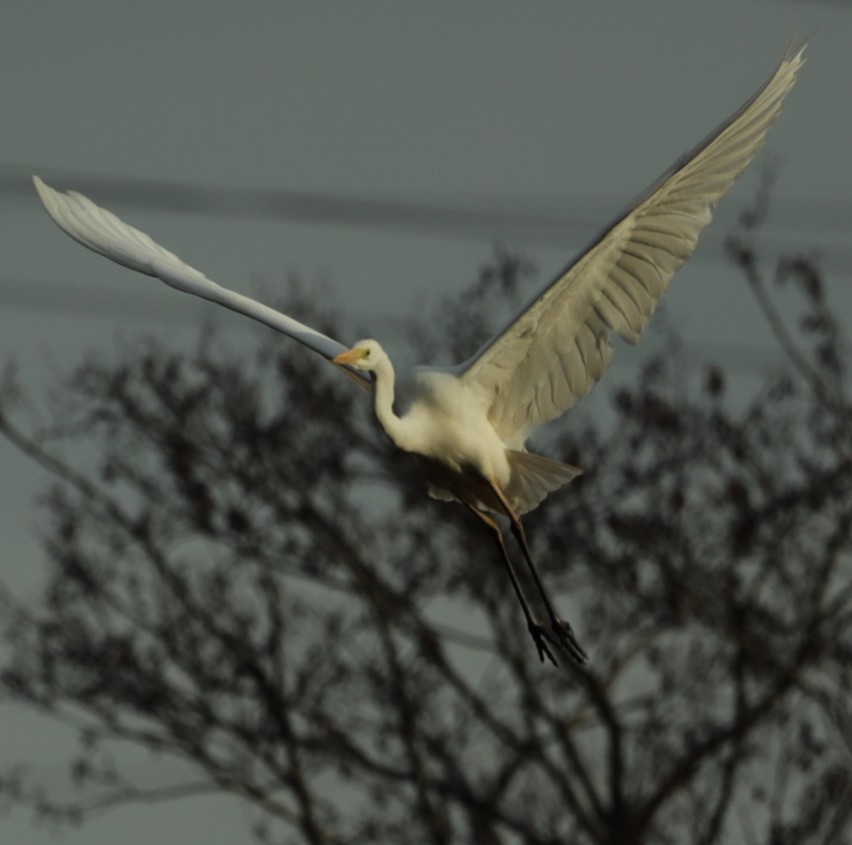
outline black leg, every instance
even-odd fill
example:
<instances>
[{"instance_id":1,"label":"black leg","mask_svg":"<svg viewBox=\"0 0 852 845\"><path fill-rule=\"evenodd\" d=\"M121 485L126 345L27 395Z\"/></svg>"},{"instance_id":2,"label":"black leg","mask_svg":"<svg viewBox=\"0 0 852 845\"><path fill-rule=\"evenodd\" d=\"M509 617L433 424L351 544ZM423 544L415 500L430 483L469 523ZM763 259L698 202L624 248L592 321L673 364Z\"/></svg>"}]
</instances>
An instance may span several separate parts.
<instances>
[{"instance_id":1,"label":"black leg","mask_svg":"<svg viewBox=\"0 0 852 845\"><path fill-rule=\"evenodd\" d=\"M491 530L501 552L502 558L508 572L514 591L523 611L529 631L537 648L540 660L544 662L545 656L556 667L558 664L547 644L548 636L544 625L533 617L508 554L499 525L492 518L482 511L466 503L462 503Z\"/></svg>"},{"instance_id":2,"label":"black leg","mask_svg":"<svg viewBox=\"0 0 852 845\"><path fill-rule=\"evenodd\" d=\"M510 522L513 535L521 547L528 567L548 614L553 632L560 646L579 664L585 663L588 658L586 653L579 644L571 626L556 613L534 565L523 527L518 516L514 512L502 492L493 484L492 488L497 496Z\"/></svg>"}]
</instances>

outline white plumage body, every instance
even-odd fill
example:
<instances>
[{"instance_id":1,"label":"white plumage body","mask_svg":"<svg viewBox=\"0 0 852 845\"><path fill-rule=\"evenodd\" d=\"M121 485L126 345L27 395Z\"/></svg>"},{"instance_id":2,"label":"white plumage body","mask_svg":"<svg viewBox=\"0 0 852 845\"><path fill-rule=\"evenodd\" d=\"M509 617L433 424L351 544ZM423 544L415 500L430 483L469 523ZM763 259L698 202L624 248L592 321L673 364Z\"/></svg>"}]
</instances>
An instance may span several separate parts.
<instances>
[{"instance_id":1,"label":"white plumage body","mask_svg":"<svg viewBox=\"0 0 852 845\"><path fill-rule=\"evenodd\" d=\"M412 454L419 469L429 483L429 494L436 498L466 500L471 504L501 513L502 509L490 489L478 482L484 476L502 489L516 513L523 514L535 507L552 490L579 474L580 470L557 461L525 453L522 442L517 450L505 443L489 419L488 411L491 398L488 392L467 386L456 368L437 368L417 367L400 379L399 395L394 403L401 424L394 431L393 440L397 447Z\"/></svg>"}]
</instances>

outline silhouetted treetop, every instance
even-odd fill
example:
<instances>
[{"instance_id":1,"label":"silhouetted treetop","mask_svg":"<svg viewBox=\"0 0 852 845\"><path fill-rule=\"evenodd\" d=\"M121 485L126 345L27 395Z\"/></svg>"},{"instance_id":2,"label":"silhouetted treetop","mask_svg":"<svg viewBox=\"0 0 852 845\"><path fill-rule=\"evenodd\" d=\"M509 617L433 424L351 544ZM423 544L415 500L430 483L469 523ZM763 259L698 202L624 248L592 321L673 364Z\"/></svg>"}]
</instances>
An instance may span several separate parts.
<instances>
[{"instance_id":1,"label":"silhouetted treetop","mask_svg":"<svg viewBox=\"0 0 852 845\"><path fill-rule=\"evenodd\" d=\"M801 257L781 263L776 281L796 287L801 305L799 324L788 327L773 310L771 293L745 238L731 247L779 339L786 363L772 374L735 389L722 362L687 370L676 338L615 392L603 420L578 412L548 434L547 453L584 468L585 474L529 517L533 550L592 653L589 666L541 667L531 656L523 622L487 535L462 509L428 500L414 469L385 443L361 391L315 357L266 332L241 351L227 350L218 331L206 330L189 354L141 340L114 357L94 355L61 381L40 425L28 417L11 375L0 394L0 429L7 440L43 466L53 481L39 510L47 570L44 592L33 604L2 593L7 645L1 696L78 725L81 750L69 764L75 789L58 795L10 768L0 784L7 801L33 805L41 814L84 818L95 810L216 790L241 796L257 810L257 834L270 841L341 843L715 843L836 843L848 841L852 803L850 683L852 679L852 432L847 349L817 265ZM529 265L499 253L474 284L441 312L458 316L407 333L417 354L439 349L458 360L473 351L487 327L465 305L491 322L518 290ZM131 781L108 752L121 739L189 763L197 778L164 790ZM335 318L297 291L286 308L345 335Z\"/></svg>"}]
</instances>

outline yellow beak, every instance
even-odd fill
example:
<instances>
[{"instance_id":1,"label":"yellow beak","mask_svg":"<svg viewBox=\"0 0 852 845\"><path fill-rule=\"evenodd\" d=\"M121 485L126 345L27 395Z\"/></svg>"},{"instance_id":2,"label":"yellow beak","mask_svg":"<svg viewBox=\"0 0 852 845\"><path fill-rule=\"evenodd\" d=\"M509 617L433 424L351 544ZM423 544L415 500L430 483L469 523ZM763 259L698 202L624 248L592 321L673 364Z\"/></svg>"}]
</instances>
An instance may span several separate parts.
<instances>
[{"instance_id":1,"label":"yellow beak","mask_svg":"<svg viewBox=\"0 0 852 845\"><path fill-rule=\"evenodd\" d=\"M332 363L339 365L345 365L352 364L359 360L363 357L364 350L358 347L354 347L341 353L332 359Z\"/></svg>"}]
</instances>

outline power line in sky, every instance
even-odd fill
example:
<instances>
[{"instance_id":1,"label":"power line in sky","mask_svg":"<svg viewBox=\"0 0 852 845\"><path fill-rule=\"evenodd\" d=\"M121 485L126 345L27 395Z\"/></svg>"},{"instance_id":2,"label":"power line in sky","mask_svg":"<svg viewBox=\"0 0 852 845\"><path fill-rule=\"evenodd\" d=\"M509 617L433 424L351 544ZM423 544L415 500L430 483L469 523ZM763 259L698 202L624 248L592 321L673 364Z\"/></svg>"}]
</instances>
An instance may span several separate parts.
<instances>
[{"instance_id":1,"label":"power line in sky","mask_svg":"<svg viewBox=\"0 0 852 845\"><path fill-rule=\"evenodd\" d=\"M467 197L463 205L458 197L389 198L263 188L232 188L47 170L41 171L51 181L78 189L104 203L164 212L286 220L323 225L364 226L438 233L453 237L472 237L494 241L493 231L510 231L516 236L550 246L582 242L618 204L599 197L589 200L517 199L502 198L501 204L528 209L520 212L500 210L493 199ZM0 309L115 319L144 319L192 321L198 311L174 302L164 310L162 298L140 290L70 286L45 280L6 280L0 280ZM772 200L772 219L778 224L798 219L833 230L841 224L852 230L852 202ZM705 344L705 352L698 357L719 359L735 369L756 370L777 358L770 347ZM15 202L33 201L34 195L29 168L0 164L0 196ZM820 256L823 269L852 275L852 245L834 244L813 250L802 238L804 247ZM795 247L789 236L763 236L760 244L771 251L788 252ZM370 315L402 334L405 318L395 315ZM722 249L694 255L692 261L727 262Z\"/></svg>"},{"instance_id":2,"label":"power line in sky","mask_svg":"<svg viewBox=\"0 0 852 845\"><path fill-rule=\"evenodd\" d=\"M565 198L443 195L389 196L294 190L277 188L229 187L105 175L0 164L0 195L14 201L33 200L31 173L35 171L50 181L95 197L98 203L175 213L285 220L320 225L375 227L437 233L445 236L487 238L514 236L545 245L562 245L572 234L588 237L627 203L624 199L602 196ZM817 198L795 199L778 197L771 200L771 213L765 229L791 231L803 239L818 236L847 236L852 230L852 200ZM726 203L728 213L743 214L749 204Z\"/></svg>"},{"instance_id":3,"label":"power line in sky","mask_svg":"<svg viewBox=\"0 0 852 845\"><path fill-rule=\"evenodd\" d=\"M0 278L0 310L60 315L64 317L105 319L136 322L198 324L198 314L207 309L216 320L222 313L215 304L175 297L165 308L161 293L134 289L113 289L90 285L70 285L42 280L16 280ZM711 360L723 363L726 369L741 372L762 372L780 361L780 352L773 346L749 343L691 342L687 363L700 364ZM349 311L348 315L353 323L364 322L367 318L398 339L404 339L410 335L410 318L398 314L373 312L369 314ZM233 322L233 327L247 330L264 331L252 321L241 320Z\"/></svg>"}]
</instances>

